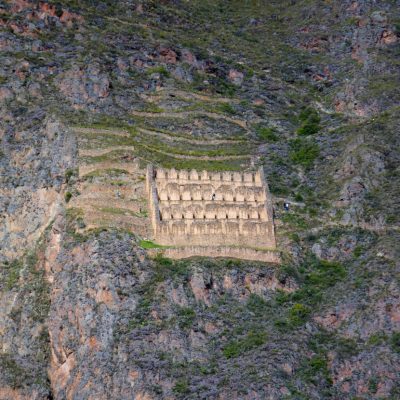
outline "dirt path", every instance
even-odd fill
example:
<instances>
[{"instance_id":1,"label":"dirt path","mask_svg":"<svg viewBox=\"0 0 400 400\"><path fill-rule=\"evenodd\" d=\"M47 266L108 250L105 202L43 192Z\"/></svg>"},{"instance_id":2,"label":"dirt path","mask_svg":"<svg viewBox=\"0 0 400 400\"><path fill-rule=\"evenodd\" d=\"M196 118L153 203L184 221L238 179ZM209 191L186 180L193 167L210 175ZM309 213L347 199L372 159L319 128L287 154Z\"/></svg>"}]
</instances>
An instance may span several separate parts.
<instances>
[{"instance_id":1,"label":"dirt path","mask_svg":"<svg viewBox=\"0 0 400 400\"><path fill-rule=\"evenodd\" d=\"M96 133L99 134L109 134L124 137L130 137L130 133L128 131L124 130L105 129L99 128L90 128L76 127L72 127L73 132L80 134Z\"/></svg>"},{"instance_id":2,"label":"dirt path","mask_svg":"<svg viewBox=\"0 0 400 400\"><path fill-rule=\"evenodd\" d=\"M123 150L130 151L134 151L134 147L132 146L112 146L107 148L101 149L79 149L79 156L84 157L93 157L105 155L114 151L125 151Z\"/></svg>"},{"instance_id":3,"label":"dirt path","mask_svg":"<svg viewBox=\"0 0 400 400\"><path fill-rule=\"evenodd\" d=\"M79 176L81 177L86 175L97 170L104 170L111 169L122 170L127 172L131 174L140 174L139 169L135 162L128 163L108 162L99 162L101 163L85 164L79 166Z\"/></svg>"},{"instance_id":4,"label":"dirt path","mask_svg":"<svg viewBox=\"0 0 400 400\"><path fill-rule=\"evenodd\" d=\"M246 155L238 155L216 156L198 156L188 155L169 153L162 150L156 149L153 148L144 144L140 144L148 150L152 152L156 152L167 156L179 159L201 160L208 161L220 161L227 160L242 159L251 158L252 156L248 154Z\"/></svg>"},{"instance_id":5,"label":"dirt path","mask_svg":"<svg viewBox=\"0 0 400 400\"><path fill-rule=\"evenodd\" d=\"M138 128L138 131L142 133L151 135L167 139L167 140L183 142L194 144L205 144L209 145L230 144L240 143L244 140L235 140L213 139L193 139L187 138L180 136L173 136L162 132L149 130L144 128Z\"/></svg>"},{"instance_id":6,"label":"dirt path","mask_svg":"<svg viewBox=\"0 0 400 400\"><path fill-rule=\"evenodd\" d=\"M195 99L208 102L215 103L221 103L228 104L233 103L237 104L241 101L238 99L227 98L221 97L215 97L202 94L194 93L187 92L179 90L174 90L164 89L160 91L161 95L155 95L147 96L153 99L160 99L163 97L169 96L171 94L179 98L182 98L187 100L191 100Z\"/></svg>"},{"instance_id":7,"label":"dirt path","mask_svg":"<svg viewBox=\"0 0 400 400\"><path fill-rule=\"evenodd\" d=\"M238 125L244 129L248 130L247 125L247 121L245 121L225 116L226 115L216 113L201 111L193 111L171 112L162 112L158 113L135 111L131 111L131 114L137 116L144 117L157 118L161 117L170 118L177 118L184 119L191 116L206 116L210 118L224 120L231 123Z\"/></svg>"},{"instance_id":8,"label":"dirt path","mask_svg":"<svg viewBox=\"0 0 400 400\"><path fill-rule=\"evenodd\" d=\"M88 198L78 196L71 201L71 206L80 208L84 210L88 208L93 208L97 210L106 209L110 208L115 209L122 210L121 213L125 210L129 212L135 213L139 213L145 207L141 202L137 201L121 199L116 198L116 196L112 197L108 197Z\"/></svg>"}]
</instances>

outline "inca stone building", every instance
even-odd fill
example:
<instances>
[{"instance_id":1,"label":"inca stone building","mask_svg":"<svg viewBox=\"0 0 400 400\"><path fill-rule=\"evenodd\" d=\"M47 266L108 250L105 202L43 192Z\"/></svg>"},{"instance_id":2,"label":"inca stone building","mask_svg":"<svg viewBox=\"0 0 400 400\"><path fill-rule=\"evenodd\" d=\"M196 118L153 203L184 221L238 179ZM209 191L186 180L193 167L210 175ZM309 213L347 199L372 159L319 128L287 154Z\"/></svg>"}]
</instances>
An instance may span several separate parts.
<instances>
[{"instance_id":1,"label":"inca stone building","mask_svg":"<svg viewBox=\"0 0 400 400\"><path fill-rule=\"evenodd\" d=\"M275 240L271 199L262 169L255 172L209 172L205 171L165 169L147 166L146 188L149 198L149 207L154 239L158 244L169 246L165 251L167 257L182 258L193 256L229 257L272 262L279 262L279 257L275 250L276 245Z\"/></svg>"}]
</instances>

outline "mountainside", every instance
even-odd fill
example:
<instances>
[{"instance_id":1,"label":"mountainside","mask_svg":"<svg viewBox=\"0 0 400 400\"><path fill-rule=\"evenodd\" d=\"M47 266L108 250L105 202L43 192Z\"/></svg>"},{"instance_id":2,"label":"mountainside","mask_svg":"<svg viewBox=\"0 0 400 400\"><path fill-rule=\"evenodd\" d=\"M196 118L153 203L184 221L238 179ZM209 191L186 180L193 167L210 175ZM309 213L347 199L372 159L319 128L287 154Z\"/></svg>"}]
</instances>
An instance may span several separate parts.
<instances>
[{"instance_id":1,"label":"mountainside","mask_svg":"<svg viewBox=\"0 0 400 400\"><path fill-rule=\"evenodd\" d=\"M5 0L0 7L0 400L85 399L248 399L400 399L400 184L400 85L400 5L398 1L261 0L55 1ZM219 171L246 171L262 167L273 198L276 238L282 261L280 265L229 259L194 258L181 260L166 259L153 243L144 187L146 166L150 163L167 168Z\"/></svg>"}]
</instances>

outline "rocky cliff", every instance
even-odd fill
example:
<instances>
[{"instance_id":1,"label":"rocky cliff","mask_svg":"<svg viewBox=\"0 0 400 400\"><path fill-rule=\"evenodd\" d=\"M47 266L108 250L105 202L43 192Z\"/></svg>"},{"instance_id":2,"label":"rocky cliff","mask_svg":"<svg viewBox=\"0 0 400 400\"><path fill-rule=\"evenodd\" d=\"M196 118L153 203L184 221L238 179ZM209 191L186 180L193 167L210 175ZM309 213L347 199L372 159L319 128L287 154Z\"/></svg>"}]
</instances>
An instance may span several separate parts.
<instances>
[{"instance_id":1,"label":"rocky cliff","mask_svg":"<svg viewBox=\"0 0 400 400\"><path fill-rule=\"evenodd\" d=\"M249 399L396 399L400 397L399 176L399 7L395 1L191 1L48 1L10 0L0 3L0 399ZM144 169L148 161L167 168L234 170L263 167L274 201L277 244L282 256L282 265L219 259L196 258L176 261L146 252L148 220L142 192ZM289 212L282 208L283 201L291 203Z\"/></svg>"}]
</instances>

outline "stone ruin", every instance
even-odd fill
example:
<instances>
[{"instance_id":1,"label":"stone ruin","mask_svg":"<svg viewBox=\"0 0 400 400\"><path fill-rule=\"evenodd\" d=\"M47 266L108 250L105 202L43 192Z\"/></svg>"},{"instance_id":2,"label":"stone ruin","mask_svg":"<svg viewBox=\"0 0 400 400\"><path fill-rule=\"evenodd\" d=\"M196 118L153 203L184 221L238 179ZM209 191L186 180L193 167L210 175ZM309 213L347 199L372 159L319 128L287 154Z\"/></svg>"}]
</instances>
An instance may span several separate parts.
<instances>
[{"instance_id":1,"label":"stone ruin","mask_svg":"<svg viewBox=\"0 0 400 400\"><path fill-rule=\"evenodd\" d=\"M228 257L269 262L279 262L279 256L276 250L271 197L261 168L255 172L235 172L229 171L217 172L155 168L149 164L146 176L146 189L149 200L149 209L154 241L158 244L168 246L164 252L167 257L176 258L184 258L194 256Z\"/></svg>"}]
</instances>

